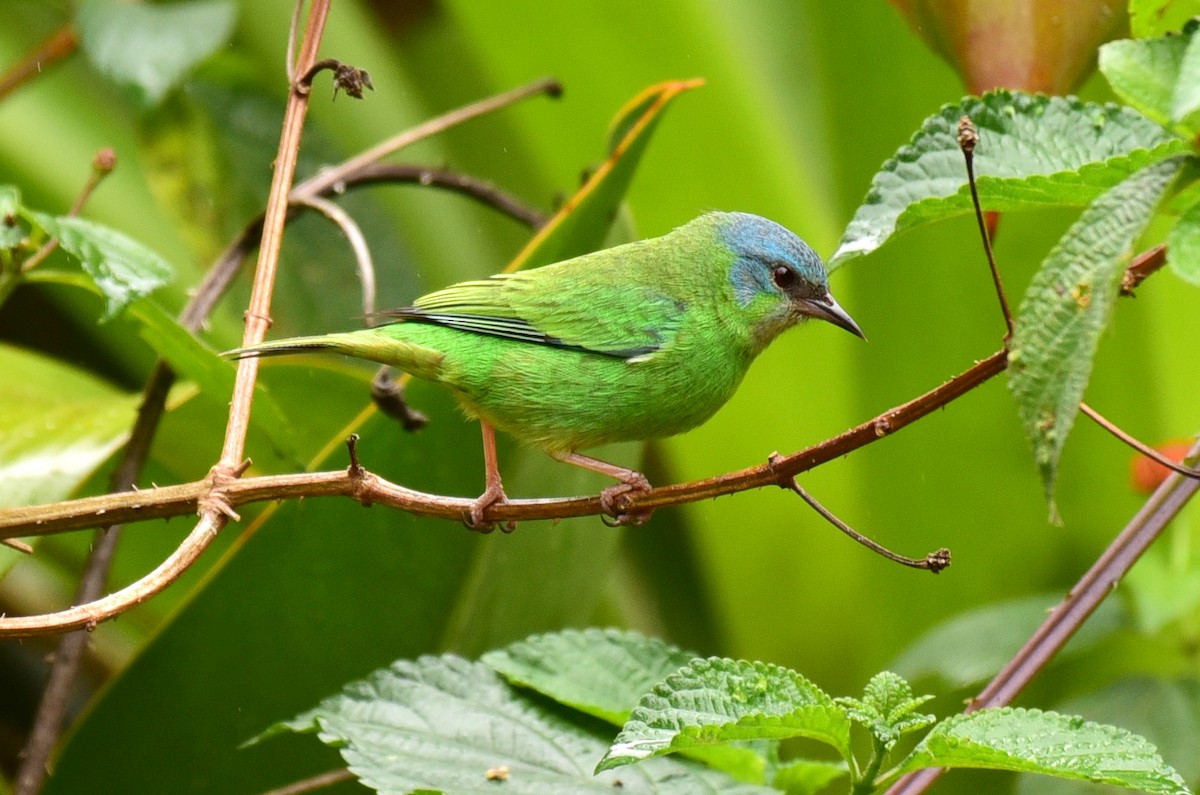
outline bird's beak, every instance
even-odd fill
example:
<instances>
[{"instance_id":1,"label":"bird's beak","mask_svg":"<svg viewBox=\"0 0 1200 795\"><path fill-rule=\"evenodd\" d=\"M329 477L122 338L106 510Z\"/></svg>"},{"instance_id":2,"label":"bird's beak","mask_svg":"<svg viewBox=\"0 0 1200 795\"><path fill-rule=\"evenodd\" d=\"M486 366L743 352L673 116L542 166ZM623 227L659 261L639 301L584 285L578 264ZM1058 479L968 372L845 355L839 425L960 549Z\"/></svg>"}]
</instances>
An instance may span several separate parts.
<instances>
[{"instance_id":1,"label":"bird's beak","mask_svg":"<svg viewBox=\"0 0 1200 795\"><path fill-rule=\"evenodd\" d=\"M834 299L828 292L823 298L803 300L804 311L807 315L827 321L865 340L865 335L857 324L851 317Z\"/></svg>"}]
</instances>

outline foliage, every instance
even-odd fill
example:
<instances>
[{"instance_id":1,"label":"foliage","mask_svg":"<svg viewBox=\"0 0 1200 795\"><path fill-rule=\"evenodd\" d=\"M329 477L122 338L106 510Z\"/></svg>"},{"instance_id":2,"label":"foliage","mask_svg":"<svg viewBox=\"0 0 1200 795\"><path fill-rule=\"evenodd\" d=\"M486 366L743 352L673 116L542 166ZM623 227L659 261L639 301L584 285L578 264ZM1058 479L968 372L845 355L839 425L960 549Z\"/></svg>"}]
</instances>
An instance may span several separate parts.
<instances>
[{"instance_id":1,"label":"foliage","mask_svg":"<svg viewBox=\"0 0 1200 795\"><path fill-rule=\"evenodd\" d=\"M618 679L596 674L606 661L616 660L638 681L647 681L677 658L678 650L628 632L585 630L535 636L486 656L483 663L471 663L453 655L398 662L346 688L306 713L272 728L265 736L287 731L317 733L322 741L337 748L360 781L379 792L400 794L412 791L483 792L499 776L510 792L595 792L616 786L612 771L620 769L622 792L714 791L740 793L803 790L796 772L802 763L813 769L820 760L778 761L779 740L802 737L831 745L842 756L852 792L877 792L904 773L927 767L964 767L1019 771L1106 783L1156 793L1188 793L1185 783L1146 740L1123 730L1056 713L1004 708L957 715L943 721L916 711L933 696L914 697L908 682L888 671L871 678L861 699L834 699L795 672L773 665L720 658L692 659L654 684L638 701L592 776L588 767L609 728L584 721L563 707L596 714L597 704L628 699L629 689ZM731 775L724 777L684 760L667 767L661 757L699 749L737 752L707 760ZM878 771L900 739L933 726L914 749L884 773ZM863 728L871 739L871 759L860 763L851 750L851 725ZM592 705L580 704L579 692L591 692ZM488 660L503 664L503 679L489 666ZM780 783L777 770L789 770Z\"/></svg>"},{"instance_id":2,"label":"foliage","mask_svg":"<svg viewBox=\"0 0 1200 795\"><path fill-rule=\"evenodd\" d=\"M516 725L561 736L567 752L545 768L545 791L631 787L807 792L865 775L884 747L924 765L982 760L1011 771L1026 748L977 744L978 737L1087 733L1120 759L1153 760L1153 753L1126 734L1031 710L939 723L917 752L907 747L923 717L900 682L880 677L859 700L829 698L811 682L849 693L887 662L911 679L933 676L949 710L1001 665L1142 499L1126 485L1126 451L1086 426L1070 431L1081 395L1150 441L1193 431L1200 238L1194 29L1178 32L1191 0L1133 0L1133 38L1101 49L1103 75L1072 98L999 91L944 104L962 90L885 5L636 3L539 5L451 1L432 5L337 3L322 52L370 70L376 90L363 104L337 98L317 79L302 149L301 179L453 107L551 73L566 87L560 102L537 100L452 129L402 155L407 162L445 166L506 188L555 219L541 239L491 211L425 187L349 191L335 198L361 226L379 269L380 305L403 305L428 288L671 228L710 208L751 210L782 221L832 257L836 292L872 338L865 347L809 327L768 350L728 408L686 437L599 453L644 467L656 485L707 477L803 447L912 398L994 349L1003 330L977 243L954 125L966 113L981 131L975 162L984 209L1006 212L996 250L1006 284L1021 300L1008 394L985 387L915 429L805 476L805 484L862 529L898 548L954 547L955 566L939 578L921 577L866 556L774 489L662 511L638 532L607 530L591 518L527 524L510 537L474 537L454 525L327 498L250 507L172 589L92 634L90 705L59 751L46 792L217 791L268 789L344 764L338 754L291 732L237 751L248 736L397 658L355 693L424 694L468 715L485 692L499 710L466 725L470 731ZM68 22L82 48L0 101L0 304L0 504L7 506L101 493L156 357L180 373L139 487L200 480L217 458L234 369L214 353L237 345L248 282L243 277L201 330L191 333L174 317L210 263L264 206L284 95L286 1L62 4L26 0L6 8L0 64L11 65ZM1192 652L1200 607L1193 521L1186 513L1115 594L1128 599L1102 617L1027 698L1145 733L1190 781L1198 774L1185 741L1200 712ZM369 470L415 489L473 497L480 489L477 437L444 394L414 383L408 397L434 420L418 437L403 433L369 404L367 372L343 361L264 365L251 414L250 475L342 468L350 431ZM353 260L337 230L310 214L289 224L273 317L276 336L353 328L361 311ZM69 603L89 537L45 537L33 559L0 548L0 613L39 612ZM594 493L603 484L511 446L500 448L507 485L514 496ZM192 523L186 518L130 526L109 585L119 588L162 562ZM480 733L460 780L489 793L548 751L531 740L512 763ZM4 644L0 675L16 695L0 718L23 732L43 645ZM841 714L861 741L873 726L873 758L778 759L778 738L789 732L843 746ZM1112 298L1130 254L1166 241L1169 267L1129 301ZM640 720L627 741L657 757L590 776L618 724ZM69 213L96 148L113 146L120 161L77 218ZM631 716L639 697L691 664L678 692L690 702ZM598 622L638 627L704 653L614 632L528 634ZM1063 771L1070 761L1048 740L1032 768ZM1068 528L1047 534L1042 490L1053 498ZM51 235L61 248L33 270L19 269ZM1108 778L1110 758L1085 759L1088 777ZM975 779L958 773L942 786L973 792ZM1124 709L1133 691L1159 709ZM1032 464L1014 418L1020 417L1035 448ZM1149 761L1165 792L1179 784ZM701 710L701 692L732 722Z\"/></svg>"}]
</instances>

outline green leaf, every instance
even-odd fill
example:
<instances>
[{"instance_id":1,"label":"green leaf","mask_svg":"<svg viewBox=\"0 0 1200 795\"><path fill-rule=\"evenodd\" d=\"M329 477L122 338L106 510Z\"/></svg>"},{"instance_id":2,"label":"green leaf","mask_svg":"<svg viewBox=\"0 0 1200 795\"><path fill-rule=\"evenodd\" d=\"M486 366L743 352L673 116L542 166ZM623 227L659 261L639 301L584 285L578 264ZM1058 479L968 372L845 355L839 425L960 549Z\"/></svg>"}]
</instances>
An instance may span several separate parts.
<instances>
[{"instance_id":1,"label":"green leaf","mask_svg":"<svg viewBox=\"0 0 1200 795\"><path fill-rule=\"evenodd\" d=\"M734 741L805 737L831 744L846 759L850 758L849 721L846 711L806 678L793 671L768 663L711 658L693 660L688 666L669 676L640 702L596 770L603 770L698 746Z\"/></svg>"},{"instance_id":2,"label":"green leaf","mask_svg":"<svg viewBox=\"0 0 1200 795\"><path fill-rule=\"evenodd\" d=\"M1175 86L1180 74L1180 66L1189 40L1183 36L1172 34L1160 38L1140 40L1116 40L1103 45L1099 51L1099 68L1119 97L1154 121L1166 127L1172 120L1171 106Z\"/></svg>"},{"instance_id":3,"label":"green leaf","mask_svg":"<svg viewBox=\"0 0 1200 795\"><path fill-rule=\"evenodd\" d=\"M845 708L851 720L865 727L886 750L891 750L901 736L925 728L936 721L936 716L924 714L913 714L918 707L932 699L931 695L914 697L910 684L894 672L884 671L873 676L865 689L863 700L840 698L835 701Z\"/></svg>"},{"instance_id":4,"label":"green leaf","mask_svg":"<svg viewBox=\"0 0 1200 795\"><path fill-rule=\"evenodd\" d=\"M365 785L383 793L408 793L418 788L457 793L522 793L663 793L722 792L767 795L773 789L737 783L721 774L681 760L660 760L628 772L590 774L591 765L605 746L594 725L558 708L524 698L487 666L451 655L399 662L347 687L341 694L325 700L317 708L268 730L267 736L282 731L317 732L323 742L338 747L347 764Z\"/></svg>"},{"instance_id":5,"label":"green leaf","mask_svg":"<svg viewBox=\"0 0 1200 795\"><path fill-rule=\"evenodd\" d=\"M1168 252L1168 263L1173 271L1181 278L1193 284L1200 285L1200 204L1194 204L1179 217L1167 236Z\"/></svg>"},{"instance_id":6,"label":"green leaf","mask_svg":"<svg viewBox=\"0 0 1200 795\"><path fill-rule=\"evenodd\" d=\"M1181 795L1191 792L1178 773L1164 762L1153 745L1143 738L1117 727L1086 721L1079 717L1035 710L1000 708L954 716L936 726L895 771L901 774L928 767L980 768L1044 774L1065 778L1117 785L1152 793L1177 793Z\"/></svg>"},{"instance_id":7,"label":"green leaf","mask_svg":"<svg viewBox=\"0 0 1200 795\"><path fill-rule=\"evenodd\" d=\"M0 344L0 429L0 508L53 502L68 498L123 444L133 423L138 397L116 389L86 373L37 354ZM0 572L23 556L7 547L0 547Z\"/></svg>"},{"instance_id":8,"label":"green leaf","mask_svg":"<svg viewBox=\"0 0 1200 795\"><path fill-rule=\"evenodd\" d=\"M1197 24L1193 22L1188 25L1185 33L1188 43L1179 65L1179 73L1172 91L1171 104L1171 119L1184 126L1186 130L1194 136L1198 128L1197 121L1194 117L1200 109L1200 36L1195 35Z\"/></svg>"},{"instance_id":9,"label":"green leaf","mask_svg":"<svg viewBox=\"0 0 1200 795\"><path fill-rule=\"evenodd\" d=\"M48 358L10 346L0 345L0 407L0 506L7 507L52 502L69 497L91 472L120 446L132 425L138 397L114 388L91 375Z\"/></svg>"},{"instance_id":10,"label":"green leaf","mask_svg":"<svg viewBox=\"0 0 1200 795\"><path fill-rule=\"evenodd\" d=\"M132 4L91 0L80 5L76 20L83 49L97 69L119 84L133 88L145 105L155 105L181 82L188 72L225 44L232 33L236 15L236 5L229 0L197 0L160 5L142 3Z\"/></svg>"},{"instance_id":11,"label":"green leaf","mask_svg":"<svg viewBox=\"0 0 1200 795\"><path fill-rule=\"evenodd\" d=\"M789 795L807 795L821 791L838 779L848 775L848 768L845 762L831 762L820 760L799 759L790 761L777 769L772 780L772 787Z\"/></svg>"},{"instance_id":12,"label":"green leaf","mask_svg":"<svg viewBox=\"0 0 1200 795\"><path fill-rule=\"evenodd\" d=\"M1172 137L1158 125L1125 106L1084 102L1076 98L1033 96L1017 92L996 91L979 98L968 97L928 118L908 145L900 149L874 176L869 192L849 224L830 266L835 269L847 259L873 252L895 233L935 220L973 212L963 158L957 142L957 122L963 115L970 116L980 135L974 162L981 203L986 210L1003 211L1055 206L1083 206L1139 169L1187 150L1186 143Z\"/></svg>"},{"instance_id":13,"label":"green leaf","mask_svg":"<svg viewBox=\"0 0 1200 795\"><path fill-rule=\"evenodd\" d=\"M1018 411L1029 437L1055 520L1054 489L1062 447L1071 428L1090 375L1100 334L1108 323L1123 269L1132 252L1133 244L1145 228L1159 202L1180 167L1180 161L1174 160L1148 167L1100 197L1078 219L1048 255L1026 293L1016 319L1016 328L1009 356L1009 387L1017 402Z\"/></svg>"},{"instance_id":14,"label":"green leaf","mask_svg":"<svg viewBox=\"0 0 1200 795\"><path fill-rule=\"evenodd\" d=\"M102 320L110 319L136 299L146 295L170 281L173 271L164 259L140 243L115 230L82 218L63 216L56 217L38 213L31 213L32 217L55 238L63 249L81 261L83 268L104 296L106 305Z\"/></svg>"},{"instance_id":15,"label":"green leaf","mask_svg":"<svg viewBox=\"0 0 1200 795\"><path fill-rule=\"evenodd\" d=\"M963 612L940 623L915 640L890 666L910 679L935 675L951 689L960 689L983 681L995 675L1046 618L1048 609L1061 600L1061 593L1048 593L988 605ZM1124 625L1126 614L1119 600L1105 600L1056 658L1060 660L1092 648Z\"/></svg>"},{"instance_id":16,"label":"green leaf","mask_svg":"<svg viewBox=\"0 0 1200 795\"><path fill-rule=\"evenodd\" d=\"M589 628L536 635L483 655L481 661L490 666L514 684L531 688L563 704L619 726L627 720L631 711L641 697L666 676L687 664L695 655L660 641L629 631Z\"/></svg>"},{"instance_id":17,"label":"green leaf","mask_svg":"<svg viewBox=\"0 0 1200 795\"><path fill-rule=\"evenodd\" d=\"M665 82L649 87L624 106L613 121L608 158L592 174L584 184L538 232L507 266L506 271L535 267L566 259L596 250L600 245L629 187L662 113L675 97L702 84L699 80Z\"/></svg>"},{"instance_id":18,"label":"green leaf","mask_svg":"<svg viewBox=\"0 0 1200 795\"><path fill-rule=\"evenodd\" d=\"M1200 14L1200 0L1129 0L1129 9L1132 34L1140 39L1178 30L1189 18Z\"/></svg>"}]
</instances>

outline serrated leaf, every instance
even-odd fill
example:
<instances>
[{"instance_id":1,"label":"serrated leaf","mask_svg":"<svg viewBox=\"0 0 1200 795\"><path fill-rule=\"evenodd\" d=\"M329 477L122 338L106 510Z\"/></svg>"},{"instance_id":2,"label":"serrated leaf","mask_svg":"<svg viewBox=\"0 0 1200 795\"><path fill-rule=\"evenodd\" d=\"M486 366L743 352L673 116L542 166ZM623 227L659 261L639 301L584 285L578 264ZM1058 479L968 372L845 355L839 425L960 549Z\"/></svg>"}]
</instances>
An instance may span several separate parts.
<instances>
[{"instance_id":1,"label":"serrated leaf","mask_svg":"<svg viewBox=\"0 0 1200 795\"><path fill-rule=\"evenodd\" d=\"M630 770L592 775L591 767L606 745L594 724L578 715L524 697L487 666L450 655L398 662L352 685L311 711L268 731L316 731L323 741L338 748L351 770L367 786L380 792L404 795L414 790L438 790L465 795L494 795L499 789L514 795L596 793L693 793L698 791L761 795L774 792L769 788L739 783L719 773L679 759L662 759Z\"/></svg>"},{"instance_id":2,"label":"serrated leaf","mask_svg":"<svg viewBox=\"0 0 1200 795\"><path fill-rule=\"evenodd\" d=\"M105 298L106 306L102 321L113 317L130 303L169 282L173 272L167 261L142 244L113 229L82 218L63 216L57 217L32 212L32 217L52 236L56 238L62 248L80 261L84 270Z\"/></svg>"},{"instance_id":3,"label":"serrated leaf","mask_svg":"<svg viewBox=\"0 0 1200 795\"><path fill-rule=\"evenodd\" d=\"M1063 597L1057 592L983 606L952 616L916 639L890 666L909 678L936 676L951 689L960 689L983 681L995 675L1045 619L1048 610ZM1105 600L1058 656L1058 660L1090 649L1124 625L1126 616L1119 600Z\"/></svg>"},{"instance_id":4,"label":"serrated leaf","mask_svg":"<svg viewBox=\"0 0 1200 795\"><path fill-rule=\"evenodd\" d=\"M703 84L702 80L667 81L648 87L624 106L612 121L608 157L591 175L582 186L537 233L506 267L506 272L552 263L593 251L600 246L632 180L641 158L664 111L677 96Z\"/></svg>"},{"instance_id":5,"label":"serrated leaf","mask_svg":"<svg viewBox=\"0 0 1200 795\"><path fill-rule=\"evenodd\" d=\"M848 766L843 762L831 762L820 760L799 759L790 761L777 769L772 780L772 787L789 795L809 795L823 790L833 782L848 775Z\"/></svg>"},{"instance_id":6,"label":"serrated leaf","mask_svg":"<svg viewBox=\"0 0 1200 795\"><path fill-rule=\"evenodd\" d=\"M76 20L83 50L95 66L115 82L133 88L147 105L155 105L184 78L188 72L225 44L232 32L236 16L236 5L229 0L197 0L160 5L143 3L133 4L91 0L80 5Z\"/></svg>"},{"instance_id":7,"label":"serrated leaf","mask_svg":"<svg viewBox=\"0 0 1200 795\"><path fill-rule=\"evenodd\" d=\"M686 667L673 674L642 699L596 770L603 770L698 746L735 741L804 737L831 744L845 758L849 759L849 719L844 709L806 678L791 670L767 663L714 658L694 660Z\"/></svg>"},{"instance_id":8,"label":"serrated leaf","mask_svg":"<svg viewBox=\"0 0 1200 795\"><path fill-rule=\"evenodd\" d=\"M1200 204L1194 204L1179 217L1167 237L1168 250L1167 257L1169 266L1181 278L1193 284L1200 285Z\"/></svg>"},{"instance_id":9,"label":"serrated leaf","mask_svg":"<svg viewBox=\"0 0 1200 795\"><path fill-rule=\"evenodd\" d=\"M1057 518L1053 496L1060 455L1088 381L1101 332L1107 326L1123 269L1131 254L1133 244L1145 228L1181 163L1174 159L1145 169L1104 194L1083 213L1049 254L1029 286L1018 313L1009 358L1008 383L1034 451L1053 517Z\"/></svg>"},{"instance_id":10,"label":"serrated leaf","mask_svg":"<svg viewBox=\"0 0 1200 795\"><path fill-rule=\"evenodd\" d=\"M931 695L914 697L910 684L894 672L884 671L873 676L864 691L864 699L840 698L835 701L845 708L851 720L863 726L889 751L904 734L922 729L936 721L936 716L923 714L912 714L918 707L932 699Z\"/></svg>"},{"instance_id":11,"label":"serrated leaf","mask_svg":"<svg viewBox=\"0 0 1200 795\"><path fill-rule=\"evenodd\" d=\"M589 628L536 635L483 655L481 660L515 684L533 689L563 704L619 726L625 721L640 698L666 676L687 664L696 655L655 639L629 631Z\"/></svg>"},{"instance_id":12,"label":"serrated leaf","mask_svg":"<svg viewBox=\"0 0 1200 795\"><path fill-rule=\"evenodd\" d=\"M1123 106L1083 102L1077 98L1036 96L999 90L978 98L968 97L928 118L913 139L882 166L831 260L831 270L850 258L872 252L896 233L927 222L973 212L963 158L957 143L957 122L963 115L970 116L980 135L974 162L981 202L986 210L1004 211L1056 206L1083 206L1139 169L1187 150L1187 145L1132 109Z\"/></svg>"},{"instance_id":13,"label":"serrated leaf","mask_svg":"<svg viewBox=\"0 0 1200 795\"><path fill-rule=\"evenodd\" d=\"M1115 785L1153 793L1186 794L1190 791L1178 773L1164 762L1153 745L1143 738L1117 727L1090 722L1078 717L1034 710L998 708L951 717L934 728L895 771L901 774L928 767L963 768L981 768L1043 774Z\"/></svg>"},{"instance_id":14,"label":"serrated leaf","mask_svg":"<svg viewBox=\"0 0 1200 795\"><path fill-rule=\"evenodd\" d=\"M1155 36L1171 31L1178 30L1184 22L1200 13L1200 0L1129 0L1129 11L1132 34L1139 38Z\"/></svg>"}]
</instances>

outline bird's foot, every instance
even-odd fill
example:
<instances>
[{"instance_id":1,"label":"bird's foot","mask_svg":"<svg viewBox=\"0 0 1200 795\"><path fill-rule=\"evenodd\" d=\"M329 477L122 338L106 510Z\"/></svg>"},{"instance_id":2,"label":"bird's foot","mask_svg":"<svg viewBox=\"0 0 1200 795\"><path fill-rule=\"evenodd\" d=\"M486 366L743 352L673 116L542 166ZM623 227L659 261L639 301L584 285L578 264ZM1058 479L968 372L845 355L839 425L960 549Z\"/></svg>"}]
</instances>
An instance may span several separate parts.
<instances>
[{"instance_id":1,"label":"bird's foot","mask_svg":"<svg viewBox=\"0 0 1200 795\"><path fill-rule=\"evenodd\" d=\"M507 497L501 485L497 483L488 485L484 492L473 503L464 517L464 526L473 531L483 533L491 533L495 528L497 523L485 520L483 516L485 510L492 505L507 502ZM506 533L512 532L516 527L516 522L510 520L500 525L502 531Z\"/></svg>"},{"instance_id":2,"label":"bird's foot","mask_svg":"<svg viewBox=\"0 0 1200 795\"><path fill-rule=\"evenodd\" d=\"M630 511L631 496L648 492L652 487L645 476L637 472L630 472L621 482L603 490L600 495L601 506L605 513L602 520L610 526L639 526L648 521L654 509Z\"/></svg>"}]
</instances>

